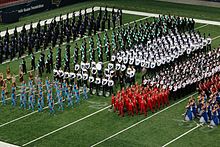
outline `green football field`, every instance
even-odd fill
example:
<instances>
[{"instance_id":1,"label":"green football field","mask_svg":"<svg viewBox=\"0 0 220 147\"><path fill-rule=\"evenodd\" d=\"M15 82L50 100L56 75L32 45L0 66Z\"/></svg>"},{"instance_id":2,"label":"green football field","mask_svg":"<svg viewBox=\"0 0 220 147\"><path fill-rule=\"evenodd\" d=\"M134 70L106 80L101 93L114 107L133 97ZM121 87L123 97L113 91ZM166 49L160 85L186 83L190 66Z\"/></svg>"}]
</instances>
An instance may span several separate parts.
<instances>
[{"instance_id":1,"label":"green football field","mask_svg":"<svg viewBox=\"0 0 220 147\"><path fill-rule=\"evenodd\" d=\"M202 126L198 124L198 120L190 122L184 122L182 114L185 112L185 106L190 96L197 96L196 90L194 93L189 93L188 96L175 101L170 100L171 104L169 106L157 111L154 113L148 112L147 117L140 115L120 117L110 109L111 98L107 97L89 96L89 100L81 100L80 104L73 107L73 109L65 107L64 112L58 111L58 106L55 106L55 115L50 115L47 107L45 107L43 112L39 113L37 111L21 110L17 105L14 109L11 106L10 96L8 95L7 106L0 105L0 141L21 146L40 146L44 147L51 146L55 147L72 146L145 146L153 147L166 146L180 147L199 146L219 146L220 142L220 128L218 127L211 129L206 125ZM198 19L220 21L220 9L201 6L195 6L162 2L151 0L93 0L77 4L25 17L21 19L18 23L7 25L0 24L1 32L7 28L11 28L32 22L49 18L70 12L94 6L106 6L138 11L161 14L167 14L191 17ZM217 48L220 43L220 26L217 26L197 23L195 28L202 33L210 34L213 39L212 44L212 48ZM5 73L8 65L11 69L11 73L17 76L21 59L18 59L2 65L0 65L0 73ZM144 18L144 16L140 16L128 14L123 14L123 22L125 25L130 22L137 21ZM27 70L30 70L30 57L25 57L27 64ZM44 74L42 78L43 82L47 76L53 79L52 74ZM137 81L141 80L141 73L138 72ZM108 30L109 37L110 39L112 30ZM81 40L79 39L77 42L80 48ZM40 53L36 53L35 57L38 59ZM75 42L71 42L72 48L74 47ZM27 81L28 74L24 76ZM54 55L57 49L54 48ZM45 55L50 51L46 50ZM151 21L150 17L146 20ZM74 53L71 49L71 55ZM61 47L65 48L66 44ZM62 57L64 52L62 49ZM96 42L96 35L94 39Z\"/></svg>"}]
</instances>

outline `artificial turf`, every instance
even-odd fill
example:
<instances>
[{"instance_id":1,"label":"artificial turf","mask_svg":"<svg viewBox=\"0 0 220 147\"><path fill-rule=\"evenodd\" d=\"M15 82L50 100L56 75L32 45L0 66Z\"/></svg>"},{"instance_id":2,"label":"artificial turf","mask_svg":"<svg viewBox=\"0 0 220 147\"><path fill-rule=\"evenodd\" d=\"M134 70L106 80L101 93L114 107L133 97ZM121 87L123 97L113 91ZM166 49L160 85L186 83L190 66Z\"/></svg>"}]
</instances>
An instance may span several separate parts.
<instances>
[{"instance_id":1,"label":"artificial turf","mask_svg":"<svg viewBox=\"0 0 220 147\"><path fill-rule=\"evenodd\" d=\"M0 106L0 140L14 144L21 145L75 121L110 105L110 97L99 97L95 96L89 96L89 100L82 100L81 103L73 108L67 108L62 112L58 111L55 105L56 112L55 115L50 115L47 108L41 113L35 113L24 118L23 118L1 127L1 125L15 119L31 113L29 110L21 110L17 107L13 109L10 105L10 100L6 101L9 103L4 107ZM89 146L106 138L146 118L142 115L131 117L130 116L120 117L107 108L106 109L86 119L76 123L68 127L30 144L28 146ZM196 122L187 123L182 121L183 119L182 113L184 113L187 99L182 102L160 113L138 125L102 143L98 146L161 146L189 130L197 125ZM220 9L201 6L194 6L154 1L144 1L138 0L134 1L128 0L121 0L101 1L93 0L91 1L77 4L50 11L22 18L19 23L8 25L0 25L0 30L3 30L7 27L11 28L16 25L19 26L25 23L27 24L31 21L35 22L39 20L53 17L62 13L70 12L84 8L94 6L100 6L119 7L125 9L155 13L169 14L169 13L182 16L219 21ZM203 126L172 143L170 146L210 146L216 146L220 143L219 139L219 127L210 130L207 126ZM212 38L214 38L220 35L220 26L209 25L202 28L198 29L201 33L210 33ZM8 65L11 69L11 73L18 74L18 67L20 63L20 60L16 60L0 66L0 72L5 72ZM124 15L123 19L123 23L131 22L144 17L129 15ZM219 46L220 38L218 38L212 42L212 47L215 48ZM30 70L30 57L26 57L27 69ZM43 74L43 82L46 76L52 77L51 74ZM141 73L137 75L137 80L140 81ZM82 40L78 40L78 44L80 48ZM197 28L205 24L196 24ZM148 117L155 114L149 112ZM171 104L178 102L171 100ZM36 56L37 60L39 56L39 52ZM28 79L28 75L26 75L24 79ZM64 52L62 49L62 56L64 56ZM74 53L71 49L71 55ZM112 31L108 31L109 35ZM61 48L65 48L64 44ZM49 51L45 51L46 55Z\"/></svg>"}]
</instances>

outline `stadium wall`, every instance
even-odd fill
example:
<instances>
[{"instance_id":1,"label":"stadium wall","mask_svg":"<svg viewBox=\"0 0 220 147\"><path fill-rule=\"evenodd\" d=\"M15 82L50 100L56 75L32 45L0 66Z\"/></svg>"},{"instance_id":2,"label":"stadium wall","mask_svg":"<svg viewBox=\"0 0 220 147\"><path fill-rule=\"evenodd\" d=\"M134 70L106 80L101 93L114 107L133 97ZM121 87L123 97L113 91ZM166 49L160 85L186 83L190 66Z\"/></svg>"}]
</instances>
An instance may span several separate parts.
<instances>
[{"instance_id":1,"label":"stadium wall","mask_svg":"<svg viewBox=\"0 0 220 147\"><path fill-rule=\"evenodd\" d=\"M64 6L76 3L85 1L87 0L60 0L58 5L53 3L53 1L51 0L30 0L24 3L20 3L12 5L5 6L5 7L0 9L0 22L5 23L10 23L19 21L19 18L23 16L30 15L35 13L42 12L42 11L52 9Z\"/></svg>"}]
</instances>

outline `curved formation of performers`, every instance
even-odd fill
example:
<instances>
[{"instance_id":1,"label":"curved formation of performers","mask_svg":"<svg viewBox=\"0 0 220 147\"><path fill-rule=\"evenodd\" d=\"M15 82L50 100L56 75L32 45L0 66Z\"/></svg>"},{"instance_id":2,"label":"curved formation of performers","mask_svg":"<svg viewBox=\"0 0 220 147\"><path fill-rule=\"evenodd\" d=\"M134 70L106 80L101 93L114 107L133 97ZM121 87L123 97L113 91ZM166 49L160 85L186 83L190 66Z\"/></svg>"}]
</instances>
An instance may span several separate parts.
<instances>
[{"instance_id":1,"label":"curved formation of performers","mask_svg":"<svg viewBox=\"0 0 220 147\"><path fill-rule=\"evenodd\" d=\"M219 125L220 115L220 106L219 108L220 100L220 73L219 73L212 75L212 76L201 81L198 86L199 94L197 101L194 97L190 98L186 107L185 119L187 121L194 120L192 119L198 118L200 123L205 124L209 124L210 127L213 127Z\"/></svg>"}]
</instances>

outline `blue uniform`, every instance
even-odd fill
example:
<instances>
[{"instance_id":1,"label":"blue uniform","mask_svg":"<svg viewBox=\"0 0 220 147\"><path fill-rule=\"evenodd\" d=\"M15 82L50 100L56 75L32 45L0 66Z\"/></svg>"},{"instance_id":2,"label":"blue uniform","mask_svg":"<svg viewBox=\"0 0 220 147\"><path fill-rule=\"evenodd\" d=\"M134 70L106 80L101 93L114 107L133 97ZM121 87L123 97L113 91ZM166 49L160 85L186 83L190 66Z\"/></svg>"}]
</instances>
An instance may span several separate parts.
<instances>
[{"instance_id":1,"label":"blue uniform","mask_svg":"<svg viewBox=\"0 0 220 147\"><path fill-rule=\"evenodd\" d=\"M185 120L187 121L191 121L194 117L192 110L193 112L192 108L193 110L192 106L188 106L187 109L185 116Z\"/></svg>"},{"instance_id":2,"label":"blue uniform","mask_svg":"<svg viewBox=\"0 0 220 147\"><path fill-rule=\"evenodd\" d=\"M6 105L5 96L5 89L2 89L1 95L2 101L2 105Z\"/></svg>"},{"instance_id":3,"label":"blue uniform","mask_svg":"<svg viewBox=\"0 0 220 147\"><path fill-rule=\"evenodd\" d=\"M22 86L21 90L20 101L20 107L22 108L26 108L26 84L23 83L21 86Z\"/></svg>"},{"instance_id":4,"label":"blue uniform","mask_svg":"<svg viewBox=\"0 0 220 147\"><path fill-rule=\"evenodd\" d=\"M212 119L210 123L212 126L217 126L219 123L218 115L218 111L217 110L214 112L212 112Z\"/></svg>"},{"instance_id":5,"label":"blue uniform","mask_svg":"<svg viewBox=\"0 0 220 147\"><path fill-rule=\"evenodd\" d=\"M62 95L63 97L66 96L66 90L67 86L66 88L66 83L62 83Z\"/></svg>"},{"instance_id":6,"label":"blue uniform","mask_svg":"<svg viewBox=\"0 0 220 147\"><path fill-rule=\"evenodd\" d=\"M68 93L68 107L72 107L73 108L72 93L70 93L72 92Z\"/></svg>"},{"instance_id":7,"label":"blue uniform","mask_svg":"<svg viewBox=\"0 0 220 147\"><path fill-rule=\"evenodd\" d=\"M44 101L43 92L42 91L39 92L40 94L39 93L41 101L41 106L44 107Z\"/></svg>"},{"instance_id":8,"label":"blue uniform","mask_svg":"<svg viewBox=\"0 0 220 147\"><path fill-rule=\"evenodd\" d=\"M78 89L75 89L76 102L77 103L79 103L80 100L79 91Z\"/></svg>"},{"instance_id":9,"label":"blue uniform","mask_svg":"<svg viewBox=\"0 0 220 147\"><path fill-rule=\"evenodd\" d=\"M54 99L53 101L52 96L49 100L48 104L49 106L50 114L55 113L54 108Z\"/></svg>"},{"instance_id":10,"label":"blue uniform","mask_svg":"<svg viewBox=\"0 0 220 147\"><path fill-rule=\"evenodd\" d=\"M29 80L29 87L32 88L33 88L33 81L31 80Z\"/></svg>"},{"instance_id":11,"label":"blue uniform","mask_svg":"<svg viewBox=\"0 0 220 147\"><path fill-rule=\"evenodd\" d=\"M12 86L12 92L11 96L12 106L15 106L16 105L16 101L15 88L16 87Z\"/></svg>"},{"instance_id":12,"label":"blue uniform","mask_svg":"<svg viewBox=\"0 0 220 147\"><path fill-rule=\"evenodd\" d=\"M41 112L43 110L42 107L41 97L39 97L38 100L38 112Z\"/></svg>"},{"instance_id":13,"label":"blue uniform","mask_svg":"<svg viewBox=\"0 0 220 147\"><path fill-rule=\"evenodd\" d=\"M29 97L29 102L28 100L29 106L29 110L32 109L30 110L34 111L34 103L33 102L34 96L32 92L31 95Z\"/></svg>"},{"instance_id":14,"label":"blue uniform","mask_svg":"<svg viewBox=\"0 0 220 147\"><path fill-rule=\"evenodd\" d=\"M46 89L49 90L49 87L50 85L48 80L45 81L46 85Z\"/></svg>"},{"instance_id":15,"label":"blue uniform","mask_svg":"<svg viewBox=\"0 0 220 147\"><path fill-rule=\"evenodd\" d=\"M87 90L87 88L84 84L83 89L83 91L84 99L88 99Z\"/></svg>"},{"instance_id":16,"label":"blue uniform","mask_svg":"<svg viewBox=\"0 0 220 147\"><path fill-rule=\"evenodd\" d=\"M58 109L63 111L64 109L63 104L63 100L62 96L59 96L58 101L59 108Z\"/></svg>"}]
</instances>

